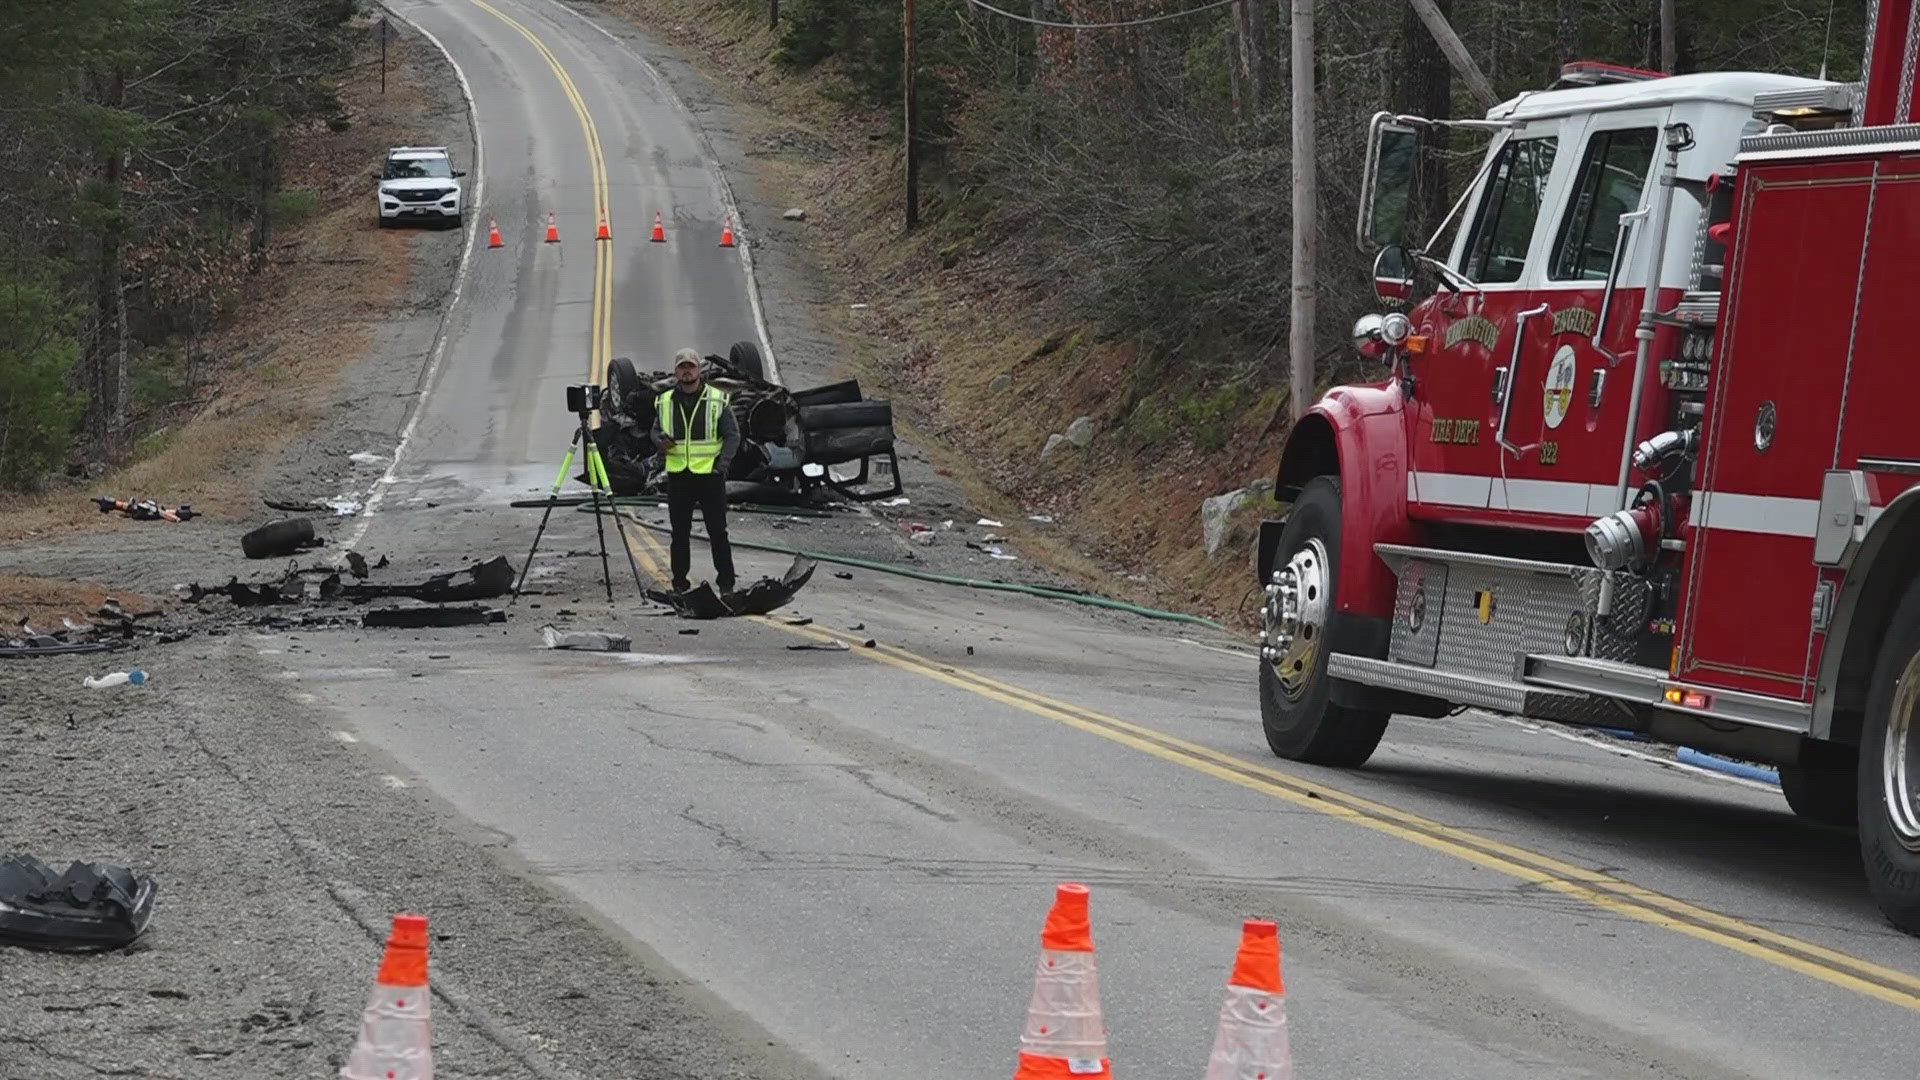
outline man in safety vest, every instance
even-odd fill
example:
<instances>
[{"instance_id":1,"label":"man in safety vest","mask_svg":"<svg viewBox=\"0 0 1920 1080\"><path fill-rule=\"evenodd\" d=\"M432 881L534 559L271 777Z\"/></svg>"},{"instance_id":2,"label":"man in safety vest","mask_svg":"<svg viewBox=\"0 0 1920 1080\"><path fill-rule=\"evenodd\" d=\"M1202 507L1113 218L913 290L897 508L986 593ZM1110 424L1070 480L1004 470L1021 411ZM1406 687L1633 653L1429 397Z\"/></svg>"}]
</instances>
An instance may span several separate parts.
<instances>
[{"instance_id":1,"label":"man in safety vest","mask_svg":"<svg viewBox=\"0 0 1920 1080\"><path fill-rule=\"evenodd\" d=\"M726 475L742 438L725 393L702 382L702 357L692 349L682 349L675 355L674 388L658 395L651 435L664 456L668 485L668 504L671 523L671 570L675 592L689 590L690 536L694 507L701 510L711 549L718 591L727 592L735 586L735 573L727 530Z\"/></svg>"}]
</instances>

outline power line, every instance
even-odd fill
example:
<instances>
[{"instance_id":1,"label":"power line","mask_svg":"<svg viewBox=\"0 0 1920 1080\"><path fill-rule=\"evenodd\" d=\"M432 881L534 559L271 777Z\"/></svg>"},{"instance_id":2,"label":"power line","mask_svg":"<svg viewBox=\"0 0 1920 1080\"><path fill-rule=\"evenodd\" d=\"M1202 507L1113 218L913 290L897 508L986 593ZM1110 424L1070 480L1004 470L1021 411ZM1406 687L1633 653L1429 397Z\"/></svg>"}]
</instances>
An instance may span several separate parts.
<instances>
[{"instance_id":1,"label":"power line","mask_svg":"<svg viewBox=\"0 0 1920 1080\"><path fill-rule=\"evenodd\" d=\"M983 0L967 0L973 6L1011 20L1041 27L1061 29L1082 30L1137 27L1182 18L1227 6L1239 0L1216 0L1187 10L1123 21L1096 23L1081 23L1050 21L1022 15L995 7Z\"/></svg>"}]
</instances>

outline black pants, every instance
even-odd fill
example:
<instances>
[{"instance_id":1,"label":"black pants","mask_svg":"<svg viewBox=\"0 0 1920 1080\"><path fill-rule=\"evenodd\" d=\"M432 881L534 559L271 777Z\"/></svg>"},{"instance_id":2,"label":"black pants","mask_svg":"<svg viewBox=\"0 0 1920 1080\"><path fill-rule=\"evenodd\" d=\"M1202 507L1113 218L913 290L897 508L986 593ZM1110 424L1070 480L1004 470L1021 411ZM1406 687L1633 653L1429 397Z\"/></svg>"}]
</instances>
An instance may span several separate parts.
<instances>
[{"instance_id":1,"label":"black pants","mask_svg":"<svg viewBox=\"0 0 1920 1080\"><path fill-rule=\"evenodd\" d=\"M735 573L726 522L727 503L725 477L717 473L668 472L667 492L671 529L671 567L674 589L683 590L689 585L691 524L696 506L700 509L711 548L717 586L724 591L735 584Z\"/></svg>"}]
</instances>

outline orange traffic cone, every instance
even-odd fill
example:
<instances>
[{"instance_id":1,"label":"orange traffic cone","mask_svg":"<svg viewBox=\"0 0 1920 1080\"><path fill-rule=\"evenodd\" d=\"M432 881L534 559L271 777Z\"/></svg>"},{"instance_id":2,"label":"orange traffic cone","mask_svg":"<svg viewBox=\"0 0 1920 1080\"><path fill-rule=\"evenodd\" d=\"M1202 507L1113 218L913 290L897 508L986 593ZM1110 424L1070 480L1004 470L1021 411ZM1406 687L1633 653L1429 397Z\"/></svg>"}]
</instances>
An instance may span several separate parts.
<instances>
[{"instance_id":1,"label":"orange traffic cone","mask_svg":"<svg viewBox=\"0 0 1920 1080\"><path fill-rule=\"evenodd\" d=\"M651 242L658 243L662 243L666 242L662 214L656 211L656 218L651 237Z\"/></svg>"},{"instance_id":2,"label":"orange traffic cone","mask_svg":"<svg viewBox=\"0 0 1920 1080\"><path fill-rule=\"evenodd\" d=\"M545 241L547 243L560 243L560 237L554 213L549 212L549 221Z\"/></svg>"},{"instance_id":3,"label":"orange traffic cone","mask_svg":"<svg viewBox=\"0 0 1920 1080\"><path fill-rule=\"evenodd\" d=\"M725 220L723 231L719 246L723 248L731 248L736 246L734 232L731 223L730 214Z\"/></svg>"},{"instance_id":4,"label":"orange traffic cone","mask_svg":"<svg viewBox=\"0 0 1920 1080\"><path fill-rule=\"evenodd\" d=\"M606 213L604 207L600 212L597 240L611 240L610 230Z\"/></svg>"},{"instance_id":5,"label":"orange traffic cone","mask_svg":"<svg viewBox=\"0 0 1920 1080\"><path fill-rule=\"evenodd\" d=\"M489 248L500 248L505 247L495 219L489 217Z\"/></svg>"},{"instance_id":6,"label":"orange traffic cone","mask_svg":"<svg viewBox=\"0 0 1920 1080\"><path fill-rule=\"evenodd\" d=\"M1244 923L1242 939L1228 987L1205 1080L1291 1080L1292 1075L1277 925L1272 921L1249 920Z\"/></svg>"},{"instance_id":7,"label":"orange traffic cone","mask_svg":"<svg viewBox=\"0 0 1920 1080\"><path fill-rule=\"evenodd\" d=\"M429 1006L427 918L414 915L397 915L362 1023L359 1037L340 1075L341 1080L430 1080L433 1074Z\"/></svg>"},{"instance_id":8,"label":"orange traffic cone","mask_svg":"<svg viewBox=\"0 0 1920 1080\"><path fill-rule=\"evenodd\" d=\"M1097 972L1088 911L1089 890L1082 884L1061 883L1041 937L1042 949L1014 1080L1052 1080L1059 1077L1084 1076L1112 1079L1106 1048L1106 1031L1099 1002Z\"/></svg>"}]
</instances>

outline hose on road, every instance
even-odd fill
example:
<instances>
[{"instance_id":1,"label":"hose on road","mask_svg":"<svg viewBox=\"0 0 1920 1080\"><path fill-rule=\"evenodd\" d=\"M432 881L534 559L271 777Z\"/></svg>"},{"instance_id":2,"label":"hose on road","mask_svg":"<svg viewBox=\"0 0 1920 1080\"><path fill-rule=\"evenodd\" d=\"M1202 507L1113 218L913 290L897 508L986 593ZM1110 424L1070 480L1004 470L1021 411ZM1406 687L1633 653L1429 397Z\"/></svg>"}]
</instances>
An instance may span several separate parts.
<instances>
[{"instance_id":1,"label":"hose on road","mask_svg":"<svg viewBox=\"0 0 1920 1080\"><path fill-rule=\"evenodd\" d=\"M917 570L866 559L810 551L779 545L755 543L735 539L732 546L746 549L807 558L814 561L847 566L895 575L936 584L1026 595L1118 611L1147 618L1202 626L1228 633L1226 626L1203 617L1151 608L1093 595L1035 586L978 580ZM627 515L636 524L653 532L671 535L671 529ZM580 512L593 513L597 509L590 504L577 507ZM705 542L706 536L695 532L693 538Z\"/></svg>"},{"instance_id":2,"label":"hose on road","mask_svg":"<svg viewBox=\"0 0 1920 1080\"><path fill-rule=\"evenodd\" d=\"M1778 771L1703 753L1688 747L1679 747L1676 759L1682 763L1753 781L1775 785L1780 783Z\"/></svg>"}]
</instances>

